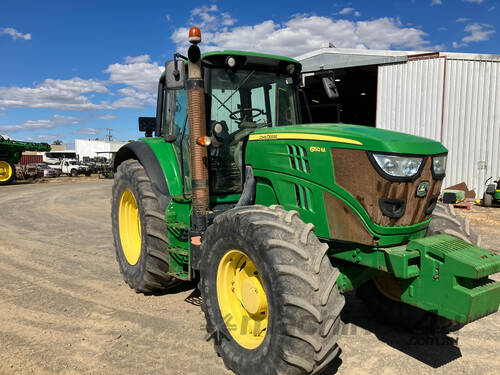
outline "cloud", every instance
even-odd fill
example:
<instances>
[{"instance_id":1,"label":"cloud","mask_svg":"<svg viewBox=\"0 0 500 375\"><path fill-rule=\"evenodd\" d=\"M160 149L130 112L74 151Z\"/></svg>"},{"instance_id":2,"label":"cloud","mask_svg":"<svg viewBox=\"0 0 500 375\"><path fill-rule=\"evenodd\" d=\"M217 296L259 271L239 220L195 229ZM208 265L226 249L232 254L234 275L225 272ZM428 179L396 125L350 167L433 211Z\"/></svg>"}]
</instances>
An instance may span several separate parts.
<instances>
[{"instance_id":1,"label":"cloud","mask_svg":"<svg viewBox=\"0 0 500 375\"><path fill-rule=\"evenodd\" d=\"M354 11L354 8L344 8L338 12L341 15L345 15L350 13Z\"/></svg>"},{"instance_id":2,"label":"cloud","mask_svg":"<svg viewBox=\"0 0 500 375\"><path fill-rule=\"evenodd\" d=\"M367 21L334 20L328 17L312 16L295 16L281 25L271 20L266 20L254 25L237 26L222 28L216 30L201 32L204 34L202 47L204 51L227 49L246 50L279 54L287 56L296 56L319 48L322 43L328 40L340 48L363 48L382 49L401 48L418 49L422 50L431 48L430 42L426 40L427 34L423 31L416 28L404 26L399 19L385 17ZM172 41L177 45L178 50L187 50L188 46L187 38L188 30L185 26L175 30L171 36Z\"/></svg>"},{"instance_id":3,"label":"cloud","mask_svg":"<svg viewBox=\"0 0 500 375\"><path fill-rule=\"evenodd\" d=\"M475 3L479 4L483 3L484 0L462 0L469 3Z\"/></svg>"},{"instance_id":4,"label":"cloud","mask_svg":"<svg viewBox=\"0 0 500 375\"><path fill-rule=\"evenodd\" d=\"M61 126L72 125L81 123L84 119L68 116L64 116L55 114L51 119L37 120L29 120L16 125L0 125L0 132L7 132L12 133L20 131L31 131L41 129L51 129L57 126Z\"/></svg>"},{"instance_id":5,"label":"cloud","mask_svg":"<svg viewBox=\"0 0 500 375\"><path fill-rule=\"evenodd\" d=\"M123 63L110 64L104 72L109 74L109 80L84 79L76 77L67 80L47 79L40 84L30 87L20 87L16 86L6 87L0 87L0 109L13 108L42 108L64 110L87 111L105 109L111 110L118 108L141 108L147 104L154 104L157 91L158 80L164 68L155 62L151 62L150 55L142 55L138 56L126 56ZM115 100L112 105L109 100L103 100L95 103L92 99L96 94L106 94L114 97L115 92L123 97ZM117 91L113 85L119 85Z\"/></svg>"},{"instance_id":6,"label":"cloud","mask_svg":"<svg viewBox=\"0 0 500 375\"><path fill-rule=\"evenodd\" d=\"M442 5L442 0L432 0L431 3L432 7L434 5Z\"/></svg>"},{"instance_id":7,"label":"cloud","mask_svg":"<svg viewBox=\"0 0 500 375\"><path fill-rule=\"evenodd\" d=\"M125 64L119 63L111 64L104 72L110 74L108 82L112 84L121 84L132 87L138 90L148 92L152 94L156 94L158 81L164 68L155 62L150 62L150 55L141 55L143 56L131 57L129 56L125 58Z\"/></svg>"},{"instance_id":8,"label":"cloud","mask_svg":"<svg viewBox=\"0 0 500 375\"><path fill-rule=\"evenodd\" d=\"M467 22L471 20L472 19L465 17L460 18L456 19L456 22Z\"/></svg>"},{"instance_id":9,"label":"cloud","mask_svg":"<svg viewBox=\"0 0 500 375\"><path fill-rule=\"evenodd\" d=\"M98 134L99 131L97 129L91 128L84 128L79 130L73 133L76 134L81 134L90 135L94 135Z\"/></svg>"},{"instance_id":10,"label":"cloud","mask_svg":"<svg viewBox=\"0 0 500 375\"><path fill-rule=\"evenodd\" d=\"M148 63L151 59L150 60L150 55L146 54L144 55L136 56L134 57L128 56L124 58L124 60L127 64L144 63Z\"/></svg>"},{"instance_id":11,"label":"cloud","mask_svg":"<svg viewBox=\"0 0 500 375\"><path fill-rule=\"evenodd\" d=\"M140 91L130 87L126 87L118 90L118 92L124 97L117 100L112 103L113 108L142 108L145 104L149 104L154 105L156 102L156 97L152 93L145 91Z\"/></svg>"},{"instance_id":12,"label":"cloud","mask_svg":"<svg viewBox=\"0 0 500 375\"><path fill-rule=\"evenodd\" d=\"M7 27L8 28L4 28L0 29L0 34L10 35L11 36L13 40L22 39L27 40L31 40L31 34L29 33L24 34L13 28Z\"/></svg>"},{"instance_id":13,"label":"cloud","mask_svg":"<svg viewBox=\"0 0 500 375\"><path fill-rule=\"evenodd\" d=\"M81 94L98 93L108 93L109 91L103 82L92 79L86 80L76 77L68 80L47 79L40 84L34 87L20 87L16 86L6 87L0 87L0 107L29 108L45 108L63 110L70 110L85 111L97 109L106 109L110 107L106 102L94 103L86 96Z\"/></svg>"},{"instance_id":14,"label":"cloud","mask_svg":"<svg viewBox=\"0 0 500 375\"><path fill-rule=\"evenodd\" d=\"M64 138L64 135L58 134L54 135L39 135L32 137L28 137L27 140L30 141L35 141L39 142L43 141L47 142L51 142L55 140L60 140Z\"/></svg>"},{"instance_id":15,"label":"cloud","mask_svg":"<svg viewBox=\"0 0 500 375\"><path fill-rule=\"evenodd\" d=\"M99 119L106 120L113 120L117 118L118 116L114 114L104 114L106 115L95 116Z\"/></svg>"},{"instance_id":16,"label":"cloud","mask_svg":"<svg viewBox=\"0 0 500 375\"><path fill-rule=\"evenodd\" d=\"M464 31L468 32L471 34L463 38L462 37L462 42L466 43L484 41L488 40L491 34L495 33L495 30L493 30L491 25L486 24L472 23L474 24L469 24L465 26Z\"/></svg>"},{"instance_id":17,"label":"cloud","mask_svg":"<svg viewBox=\"0 0 500 375\"><path fill-rule=\"evenodd\" d=\"M337 13L341 15L353 14L353 16L358 17L361 15L359 11L357 11L353 8L344 8Z\"/></svg>"},{"instance_id":18,"label":"cloud","mask_svg":"<svg viewBox=\"0 0 500 375\"><path fill-rule=\"evenodd\" d=\"M224 27L231 26L235 24L237 20L230 15L229 13L225 12L220 12L217 6L214 4L210 6L204 6L191 10L189 22L191 24L196 24L203 32L212 31L216 30L222 26Z\"/></svg>"},{"instance_id":19,"label":"cloud","mask_svg":"<svg viewBox=\"0 0 500 375\"><path fill-rule=\"evenodd\" d=\"M466 46L470 43L485 41L489 40L490 35L496 32L493 28L493 26L485 23L470 23L465 26L464 31L470 34L462 38L460 43L458 42L453 42L452 44L453 48L457 48Z\"/></svg>"}]
</instances>

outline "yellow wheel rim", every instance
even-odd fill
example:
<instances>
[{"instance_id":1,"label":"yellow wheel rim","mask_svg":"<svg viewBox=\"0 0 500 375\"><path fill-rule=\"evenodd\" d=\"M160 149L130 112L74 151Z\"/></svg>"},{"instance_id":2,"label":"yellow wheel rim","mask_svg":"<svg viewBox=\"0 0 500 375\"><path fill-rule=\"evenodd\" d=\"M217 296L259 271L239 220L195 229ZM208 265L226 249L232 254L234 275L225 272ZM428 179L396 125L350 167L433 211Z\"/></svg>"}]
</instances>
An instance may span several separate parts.
<instances>
[{"instance_id":1,"label":"yellow wheel rim","mask_svg":"<svg viewBox=\"0 0 500 375\"><path fill-rule=\"evenodd\" d=\"M11 178L13 171L12 167L11 166L8 162L4 161L0 161L0 182L4 182L7 181Z\"/></svg>"},{"instance_id":2,"label":"yellow wheel rim","mask_svg":"<svg viewBox=\"0 0 500 375\"><path fill-rule=\"evenodd\" d=\"M381 276L373 279L374 284L380 293L381 293L388 298L398 302L402 301L401 300L401 287L399 281L390 274L385 274Z\"/></svg>"},{"instance_id":3,"label":"yellow wheel rim","mask_svg":"<svg viewBox=\"0 0 500 375\"><path fill-rule=\"evenodd\" d=\"M141 252L141 227L140 216L136 200L131 190L127 189L122 194L119 205L119 230L122 247L125 257L128 263L133 266L138 262Z\"/></svg>"},{"instance_id":4,"label":"yellow wheel rim","mask_svg":"<svg viewBox=\"0 0 500 375\"><path fill-rule=\"evenodd\" d=\"M247 349L255 349L262 343L265 337L268 323L268 306L267 299L259 272L254 264L246 254L238 250L229 250L222 258L219 264L217 274L217 293L220 311L230 334L241 346Z\"/></svg>"}]
</instances>

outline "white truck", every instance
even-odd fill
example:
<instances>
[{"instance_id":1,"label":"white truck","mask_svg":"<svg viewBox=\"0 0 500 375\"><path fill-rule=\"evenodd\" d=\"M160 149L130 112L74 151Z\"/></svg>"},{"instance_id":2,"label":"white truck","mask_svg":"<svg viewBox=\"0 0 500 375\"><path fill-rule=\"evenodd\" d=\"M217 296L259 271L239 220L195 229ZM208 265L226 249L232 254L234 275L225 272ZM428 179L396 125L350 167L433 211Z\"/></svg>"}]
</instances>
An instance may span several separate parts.
<instances>
[{"instance_id":1,"label":"white truck","mask_svg":"<svg viewBox=\"0 0 500 375\"><path fill-rule=\"evenodd\" d=\"M85 174L86 176L90 176L91 172L89 166L84 165L76 160L63 158L58 165L53 165L52 167L60 170L62 174L71 175L69 176L75 177L81 174Z\"/></svg>"}]
</instances>

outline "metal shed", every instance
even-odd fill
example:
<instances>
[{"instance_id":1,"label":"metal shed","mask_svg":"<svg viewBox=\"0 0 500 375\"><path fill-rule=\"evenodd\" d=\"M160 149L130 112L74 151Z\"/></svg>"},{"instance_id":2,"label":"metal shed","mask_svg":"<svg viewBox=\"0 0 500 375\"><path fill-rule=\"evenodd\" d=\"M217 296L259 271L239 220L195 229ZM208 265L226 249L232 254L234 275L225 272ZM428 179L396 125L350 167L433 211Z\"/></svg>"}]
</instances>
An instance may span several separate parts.
<instances>
[{"instance_id":1,"label":"metal shed","mask_svg":"<svg viewBox=\"0 0 500 375\"><path fill-rule=\"evenodd\" d=\"M474 189L478 197L482 197L484 190L484 181L491 176L496 179L500 174L500 55L468 54L442 52L430 53L414 51L383 51L325 48L297 57L302 63L306 77L311 72L332 69L335 73L347 68L370 66L376 73L376 82L373 96L375 112L373 115L375 127L413 134L442 142L449 151L447 175L443 186L449 186L465 181L470 189ZM341 97L343 91L339 88Z\"/></svg>"}]
</instances>

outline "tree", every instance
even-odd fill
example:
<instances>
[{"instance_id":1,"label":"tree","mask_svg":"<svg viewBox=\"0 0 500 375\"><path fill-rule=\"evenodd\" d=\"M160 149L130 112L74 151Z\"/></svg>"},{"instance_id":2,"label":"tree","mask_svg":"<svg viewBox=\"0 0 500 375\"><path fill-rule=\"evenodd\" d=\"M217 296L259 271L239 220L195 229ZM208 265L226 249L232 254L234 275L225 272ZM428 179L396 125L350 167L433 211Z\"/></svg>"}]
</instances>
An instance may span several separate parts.
<instances>
[{"instance_id":1,"label":"tree","mask_svg":"<svg viewBox=\"0 0 500 375\"><path fill-rule=\"evenodd\" d=\"M54 140L52 143L52 145L62 145L62 141L60 140Z\"/></svg>"}]
</instances>

